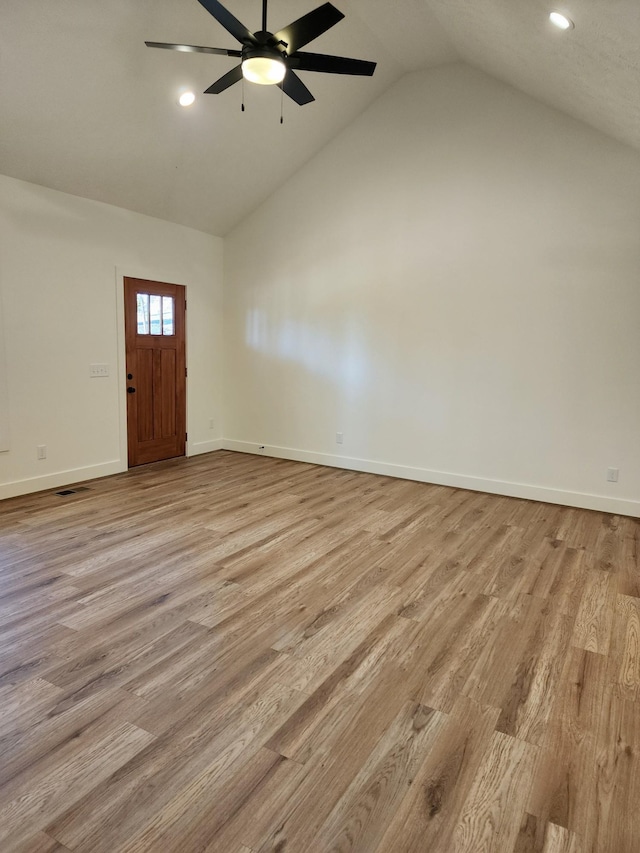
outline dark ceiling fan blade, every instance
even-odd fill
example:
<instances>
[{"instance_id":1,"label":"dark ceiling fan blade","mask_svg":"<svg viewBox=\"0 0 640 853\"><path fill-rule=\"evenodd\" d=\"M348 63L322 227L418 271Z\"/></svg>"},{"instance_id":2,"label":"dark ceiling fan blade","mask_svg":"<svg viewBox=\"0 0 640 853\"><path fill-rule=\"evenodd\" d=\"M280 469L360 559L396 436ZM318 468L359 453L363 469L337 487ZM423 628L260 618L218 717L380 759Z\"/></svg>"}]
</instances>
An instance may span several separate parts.
<instances>
[{"instance_id":1,"label":"dark ceiling fan blade","mask_svg":"<svg viewBox=\"0 0 640 853\"><path fill-rule=\"evenodd\" d=\"M238 65L221 77L203 92L206 94L219 94L234 84L242 79L242 66Z\"/></svg>"},{"instance_id":2,"label":"dark ceiling fan blade","mask_svg":"<svg viewBox=\"0 0 640 853\"><path fill-rule=\"evenodd\" d=\"M376 67L376 63L367 61L321 54L298 52L288 57L287 61L290 68L297 70L322 72L338 74L372 76Z\"/></svg>"},{"instance_id":3,"label":"dark ceiling fan blade","mask_svg":"<svg viewBox=\"0 0 640 853\"><path fill-rule=\"evenodd\" d=\"M230 33L241 43L258 44L255 36L232 14L217 0L199 0L202 6Z\"/></svg>"},{"instance_id":4,"label":"dark ceiling fan blade","mask_svg":"<svg viewBox=\"0 0 640 853\"><path fill-rule=\"evenodd\" d=\"M284 42L287 46L286 50L289 55L310 42L332 27L346 16L331 4L327 2L313 11L305 15L278 32L274 34L275 40Z\"/></svg>"},{"instance_id":5,"label":"dark ceiling fan blade","mask_svg":"<svg viewBox=\"0 0 640 853\"><path fill-rule=\"evenodd\" d=\"M292 70L288 69L285 76L284 80L278 85L284 92L287 95L300 105L309 103L315 100L315 98L301 80Z\"/></svg>"},{"instance_id":6,"label":"dark ceiling fan blade","mask_svg":"<svg viewBox=\"0 0 640 853\"><path fill-rule=\"evenodd\" d=\"M153 42L146 41L145 43L148 47L174 50L184 52L190 52L210 54L231 56L240 58L243 53L239 50L221 49L217 48L191 45Z\"/></svg>"}]
</instances>

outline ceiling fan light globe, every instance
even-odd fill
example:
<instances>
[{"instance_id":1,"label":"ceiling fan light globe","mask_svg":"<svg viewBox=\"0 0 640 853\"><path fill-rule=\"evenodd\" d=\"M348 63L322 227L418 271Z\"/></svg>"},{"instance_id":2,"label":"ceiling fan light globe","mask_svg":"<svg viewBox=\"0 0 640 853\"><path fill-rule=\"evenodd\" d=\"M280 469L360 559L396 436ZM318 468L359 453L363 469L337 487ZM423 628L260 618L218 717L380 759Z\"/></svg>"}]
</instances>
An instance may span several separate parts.
<instances>
[{"instance_id":1,"label":"ceiling fan light globe","mask_svg":"<svg viewBox=\"0 0 640 853\"><path fill-rule=\"evenodd\" d=\"M263 85L272 85L280 83L285 78L286 68L284 62L276 58L264 56L255 56L244 59L242 63L242 73L245 79L251 82Z\"/></svg>"}]
</instances>

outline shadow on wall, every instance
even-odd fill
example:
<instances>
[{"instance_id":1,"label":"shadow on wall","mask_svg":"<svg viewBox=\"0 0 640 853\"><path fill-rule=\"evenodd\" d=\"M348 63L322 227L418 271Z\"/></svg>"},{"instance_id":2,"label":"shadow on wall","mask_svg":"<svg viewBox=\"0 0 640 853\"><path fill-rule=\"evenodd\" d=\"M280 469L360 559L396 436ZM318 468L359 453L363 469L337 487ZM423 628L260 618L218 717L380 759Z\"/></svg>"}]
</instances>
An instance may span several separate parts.
<instances>
[{"instance_id":1,"label":"shadow on wall","mask_svg":"<svg viewBox=\"0 0 640 853\"><path fill-rule=\"evenodd\" d=\"M251 309L246 315L245 344L264 355L296 363L308 371L330 381L345 393L356 397L360 391L364 392L373 380L367 358L361 342L353 334L343 334L337 325L333 334L329 334L327 329L297 320L285 319L275 327L269 320L265 312L260 309Z\"/></svg>"}]
</instances>

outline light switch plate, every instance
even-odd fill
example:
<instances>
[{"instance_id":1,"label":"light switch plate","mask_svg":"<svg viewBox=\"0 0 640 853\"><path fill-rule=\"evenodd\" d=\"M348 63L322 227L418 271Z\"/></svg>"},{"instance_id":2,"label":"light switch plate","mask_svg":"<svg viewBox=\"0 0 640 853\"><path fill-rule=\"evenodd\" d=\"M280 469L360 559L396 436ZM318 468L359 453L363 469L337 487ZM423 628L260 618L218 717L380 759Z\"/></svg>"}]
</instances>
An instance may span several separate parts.
<instances>
[{"instance_id":1,"label":"light switch plate","mask_svg":"<svg viewBox=\"0 0 640 853\"><path fill-rule=\"evenodd\" d=\"M109 376L109 364L90 364L90 378L105 377Z\"/></svg>"}]
</instances>

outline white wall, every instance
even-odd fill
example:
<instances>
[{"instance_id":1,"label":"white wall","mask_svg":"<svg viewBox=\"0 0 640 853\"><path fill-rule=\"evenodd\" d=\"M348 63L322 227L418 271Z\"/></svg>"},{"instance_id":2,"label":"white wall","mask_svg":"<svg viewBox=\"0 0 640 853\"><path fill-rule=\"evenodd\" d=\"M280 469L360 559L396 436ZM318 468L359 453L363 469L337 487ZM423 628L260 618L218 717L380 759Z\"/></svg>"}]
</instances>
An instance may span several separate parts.
<instances>
[{"instance_id":1,"label":"white wall","mask_svg":"<svg viewBox=\"0 0 640 853\"><path fill-rule=\"evenodd\" d=\"M403 78L225 240L225 329L228 376L225 399L225 446L254 451L260 443L272 454L577 505L640 515L640 156L636 152L464 65L453 65ZM617 485L605 482L608 466L621 469ZM344 432L344 444L336 445L336 432Z\"/></svg>"},{"instance_id":2,"label":"white wall","mask_svg":"<svg viewBox=\"0 0 640 853\"><path fill-rule=\"evenodd\" d=\"M6 370L6 363L4 339L4 327L2 303L2 292L0 289L0 452L8 450L10 445L9 438L9 409L7 385Z\"/></svg>"},{"instance_id":3,"label":"white wall","mask_svg":"<svg viewBox=\"0 0 640 853\"><path fill-rule=\"evenodd\" d=\"M6 351L10 442L9 451L0 452L0 499L126 469L126 435L122 324L122 275L186 284L188 303L187 333L189 454L217 448L222 431L222 240L193 230L109 206L0 176L0 282L4 319L4 347ZM89 378L90 363L108 363L111 369L109 379ZM45 444L48 458L37 461L36 446ZM213 417L217 429L208 428Z\"/></svg>"}]
</instances>

